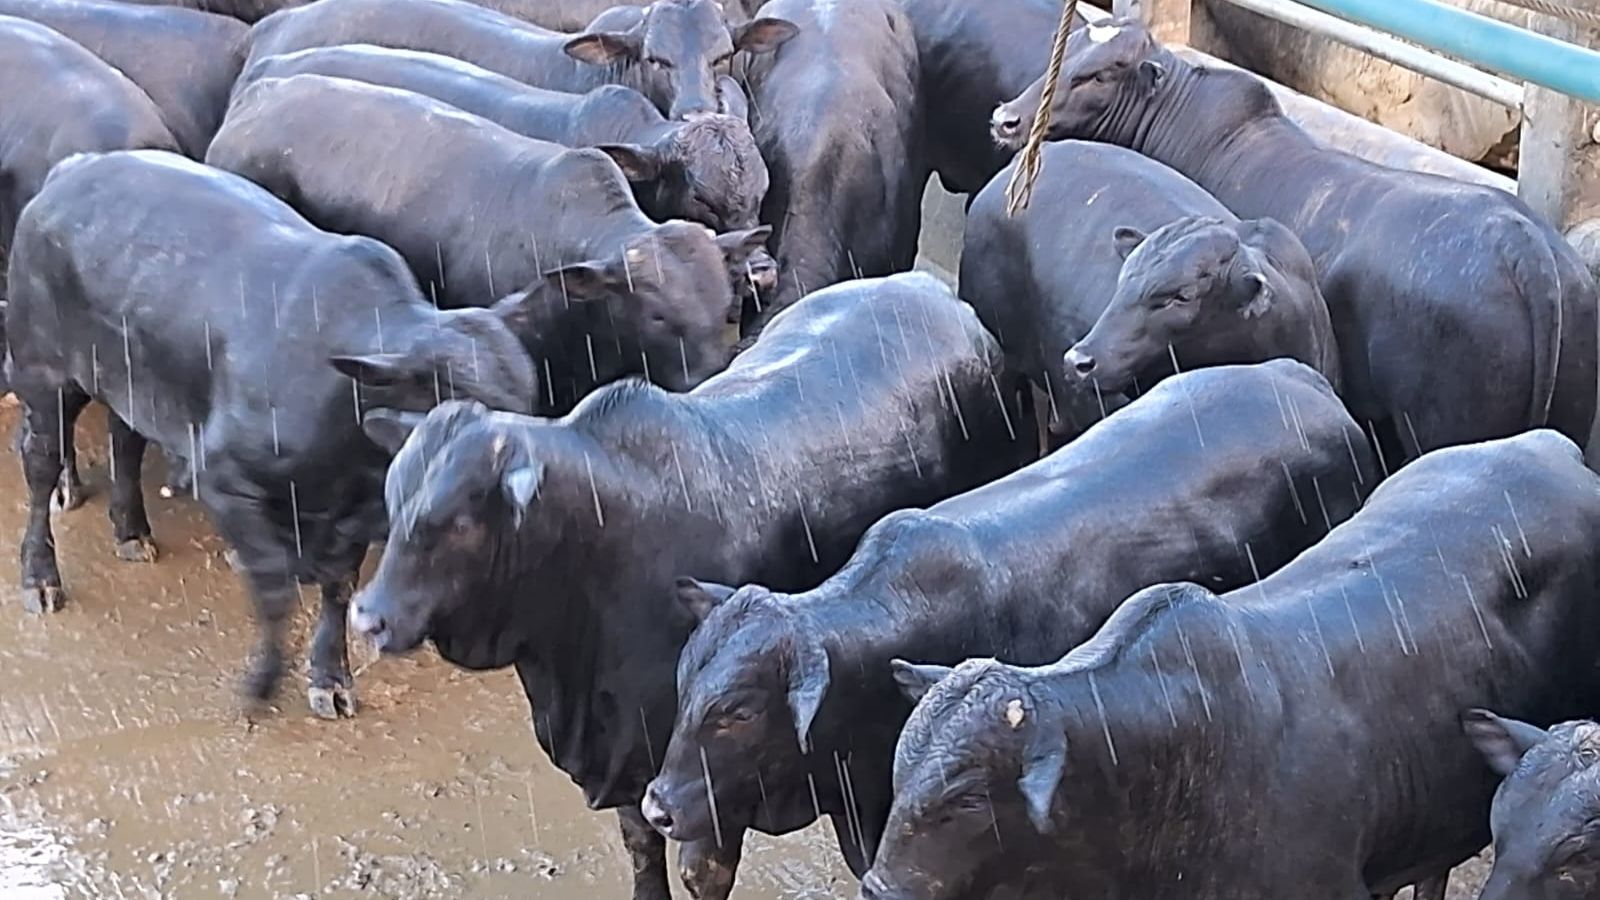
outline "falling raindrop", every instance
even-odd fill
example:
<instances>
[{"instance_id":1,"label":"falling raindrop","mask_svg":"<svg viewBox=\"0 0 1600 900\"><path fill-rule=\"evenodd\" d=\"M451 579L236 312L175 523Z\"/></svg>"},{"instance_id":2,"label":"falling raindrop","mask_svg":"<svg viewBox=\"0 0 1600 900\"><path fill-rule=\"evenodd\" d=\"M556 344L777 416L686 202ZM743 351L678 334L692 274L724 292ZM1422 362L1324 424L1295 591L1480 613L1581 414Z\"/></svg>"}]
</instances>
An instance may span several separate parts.
<instances>
[{"instance_id":1,"label":"falling raindrop","mask_svg":"<svg viewBox=\"0 0 1600 900\"><path fill-rule=\"evenodd\" d=\"M707 800L712 820L716 845L720 850L724 845L722 831L720 825L720 816L707 757L703 745L699 751Z\"/></svg>"}]
</instances>

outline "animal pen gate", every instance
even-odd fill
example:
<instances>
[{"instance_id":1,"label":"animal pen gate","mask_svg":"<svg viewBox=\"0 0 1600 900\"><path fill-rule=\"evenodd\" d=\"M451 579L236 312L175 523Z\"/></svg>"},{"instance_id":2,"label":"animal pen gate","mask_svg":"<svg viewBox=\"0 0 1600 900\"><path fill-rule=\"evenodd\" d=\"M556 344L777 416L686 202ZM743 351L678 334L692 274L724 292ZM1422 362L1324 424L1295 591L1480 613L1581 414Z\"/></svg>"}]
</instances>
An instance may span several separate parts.
<instances>
[{"instance_id":1,"label":"animal pen gate","mask_svg":"<svg viewBox=\"0 0 1600 900\"><path fill-rule=\"evenodd\" d=\"M1580 197L1579 149L1600 137L1586 131L1600 98L1600 35L1600 0L1499 0L1534 12L1529 30L1434 0L1219 0L1292 26L1324 36L1509 108L1520 116L1520 168L1515 190L1520 198L1563 232L1578 224L1583 199L1594 205L1600 197ZM1211 34L1204 0L1113 0L1116 14L1141 16L1161 41L1205 51Z\"/></svg>"}]
</instances>

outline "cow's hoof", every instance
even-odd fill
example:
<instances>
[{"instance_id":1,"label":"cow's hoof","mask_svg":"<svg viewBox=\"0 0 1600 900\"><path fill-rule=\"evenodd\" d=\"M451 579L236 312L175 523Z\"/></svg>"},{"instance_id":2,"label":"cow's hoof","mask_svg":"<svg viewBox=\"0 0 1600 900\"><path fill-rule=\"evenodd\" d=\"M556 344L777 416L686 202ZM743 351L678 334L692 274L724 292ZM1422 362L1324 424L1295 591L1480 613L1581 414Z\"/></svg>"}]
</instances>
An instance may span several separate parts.
<instances>
[{"instance_id":1,"label":"cow's hoof","mask_svg":"<svg viewBox=\"0 0 1600 900\"><path fill-rule=\"evenodd\" d=\"M34 614L41 614L58 612L65 606L65 594L61 586L41 585L22 588L22 603L25 611Z\"/></svg>"},{"instance_id":2,"label":"cow's hoof","mask_svg":"<svg viewBox=\"0 0 1600 900\"><path fill-rule=\"evenodd\" d=\"M312 711L317 717L328 720L335 720L345 717L353 717L358 709L355 693L352 687L341 685L335 685L330 687L311 687L308 691L308 700Z\"/></svg>"},{"instance_id":3,"label":"cow's hoof","mask_svg":"<svg viewBox=\"0 0 1600 900\"><path fill-rule=\"evenodd\" d=\"M86 500L85 492L82 483L63 479L52 493L51 500L52 511L57 512L71 511L80 508Z\"/></svg>"},{"instance_id":4,"label":"cow's hoof","mask_svg":"<svg viewBox=\"0 0 1600 900\"><path fill-rule=\"evenodd\" d=\"M158 559L158 548L150 536L138 536L119 542L114 552L118 559L129 562L152 563Z\"/></svg>"}]
</instances>

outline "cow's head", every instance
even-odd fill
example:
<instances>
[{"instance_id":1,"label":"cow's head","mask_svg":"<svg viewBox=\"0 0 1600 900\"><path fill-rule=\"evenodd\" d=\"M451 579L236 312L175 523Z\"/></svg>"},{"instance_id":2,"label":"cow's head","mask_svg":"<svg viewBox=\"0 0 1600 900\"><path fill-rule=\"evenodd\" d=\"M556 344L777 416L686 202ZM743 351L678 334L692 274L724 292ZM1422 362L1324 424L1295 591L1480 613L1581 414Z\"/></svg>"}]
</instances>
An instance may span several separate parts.
<instances>
[{"instance_id":1,"label":"cow's head","mask_svg":"<svg viewBox=\"0 0 1600 900\"><path fill-rule=\"evenodd\" d=\"M652 144L619 144L599 147L613 158L629 181L640 191L643 209L657 219L684 218L721 231L755 228L769 185L769 174L747 122L732 115L712 114L698 117L667 130Z\"/></svg>"},{"instance_id":2,"label":"cow's head","mask_svg":"<svg viewBox=\"0 0 1600 900\"><path fill-rule=\"evenodd\" d=\"M1482 710L1468 710L1463 716L1463 728L1492 769L1504 779L1496 793L1491 814L1495 859L1491 874L1479 900L1575 900L1600 896L1600 724L1590 721L1564 723L1547 731Z\"/></svg>"},{"instance_id":3,"label":"cow's head","mask_svg":"<svg viewBox=\"0 0 1600 900\"><path fill-rule=\"evenodd\" d=\"M723 111L718 94L718 75L727 71L736 52L767 53L775 50L799 32L796 26L781 19L759 18L730 28L715 0L658 0L646 8L636 24L627 30L590 30L567 41L566 54L586 63L605 66L627 65L638 68L636 81L643 93L673 120Z\"/></svg>"},{"instance_id":4,"label":"cow's head","mask_svg":"<svg viewBox=\"0 0 1600 900\"><path fill-rule=\"evenodd\" d=\"M1167 54L1142 23L1133 19L1115 19L1078 29L1069 37L1065 59L1054 100L1046 137L1051 140L1101 137L1109 118L1122 116L1145 105L1145 100L1159 88L1167 73ZM995 108L990 127L994 138L1001 146L1017 149L1025 143L1042 103L1046 72L1018 97Z\"/></svg>"},{"instance_id":5,"label":"cow's head","mask_svg":"<svg viewBox=\"0 0 1600 900\"><path fill-rule=\"evenodd\" d=\"M447 399L476 400L493 408L521 412L532 411L540 394L534 363L499 311L486 309L429 310L427 315L406 326L396 326L397 316L384 325L380 343L392 348L364 354L342 354L329 357L334 368L359 382L363 406L424 411ZM425 305L418 287L416 304Z\"/></svg>"},{"instance_id":6,"label":"cow's head","mask_svg":"<svg viewBox=\"0 0 1600 900\"><path fill-rule=\"evenodd\" d=\"M986 660L970 660L953 669L895 662L895 676L908 697L920 699L900 738L894 763L894 804L873 865L863 882L862 897L868 900L929 900L980 895L1015 872L1006 872L1007 861L1052 829L1052 805L1066 762L1065 728L1060 711L1035 689L1029 672Z\"/></svg>"},{"instance_id":7,"label":"cow's head","mask_svg":"<svg viewBox=\"0 0 1600 900\"><path fill-rule=\"evenodd\" d=\"M547 476L545 460L536 448L532 430L543 427L538 420L491 411L477 403L445 402L425 416L377 409L363 417L363 430L376 443L396 454L386 476L385 499L391 531L376 574L351 602L351 626L385 653L405 653L432 636L445 656L463 667L486 668L514 663L521 640L504 584L496 590L490 581L519 554L517 536L538 500Z\"/></svg>"},{"instance_id":8,"label":"cow's head","mask_svg":"<svg viewBox=\"0 0 1600 900\"><path fill-rule=\"evenodd\" d=\"M1245 243L1235 225L1211 218L1187 216L1148 234L1123 226L1108 237L1124 260L1114 295L1089 333L1064 354L1066 383L1094 383L1103 394L1126 391L1142 373L1154 370L1170 373L1176 363L1186 369L1206 365L1255 362L1273 356L1278 348L1257 348L1252 326L1272 309L1285 282L1263 250Z\"/></svg>"},{"instance_id":9,"label":"cow's head","mask_svg":"<svg viewBox=\"0 0 1600 900\"><path fill-rule=\"evenodd\" d=\"M611 254L546 272L541 281L542 296L559 298L562 304L585 304L593 306L594 340L615 342L629 360L641 360L649 380L671 390L686 391L726 366L732 353L725 335L727 314L734 298L728 272L761 247L771 229L763 227L716 236L704 226L678 220L652 226L649 231L633 238Z\"/></svg>"},{"instance_id":10,"label":"cow's head","mask_svg":"<svg viewBox=\"0 0 1600 900\"><path fill-rule=\"evenodd\" d=\"M804 782L810 729L830 681L829 657L823 644L790 599L754 585L738 590L681 579L678 586L679 599L701 622L679 658L679 710L659 776L648 787L643 806L646 817L664 836L681 841L707 839L714 835L712 796L723 828L757 826L766 786Z\"/></svg>"}]
</instances>

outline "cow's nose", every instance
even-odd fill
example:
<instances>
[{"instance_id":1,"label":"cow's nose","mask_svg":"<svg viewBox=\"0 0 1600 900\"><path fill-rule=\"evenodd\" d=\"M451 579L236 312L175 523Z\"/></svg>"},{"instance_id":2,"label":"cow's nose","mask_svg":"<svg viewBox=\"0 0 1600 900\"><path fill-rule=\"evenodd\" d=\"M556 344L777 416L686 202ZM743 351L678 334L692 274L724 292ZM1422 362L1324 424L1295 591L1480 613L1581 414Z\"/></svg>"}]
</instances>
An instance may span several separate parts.
<instances>
[{"instance_id":1,"label":"cow's nose","mask_svg":"<svg viewBox=\"0 0 1600 900\"><path fill-rule=\"evenodd\" d=\"M360 597L350 605L349 620L349 627L359 635L375 639L382 635L388 630L388 626L383 616L361 602Z\"/></svg>"},{"instance_id":2,"label":"cow's nose","mask_svg":"<svg viewBox=\"0 0 1600 900\"><path fill-rule=\"evenodd\" d=\"M653 782L647 788L645 795L641 803L641 811L647 822L656 830L664 836L670 837L674 824L673 818L666 810L661 802L657 788Z\"/></svg>"},{"instance_id":3,"label":"cow's nose","mask_svg":"<svg viewBox=\"0 0 1600 900\"><path fill-rule=\"evenodd\" d=\"M1095 370L1096 362L1094 358L1074 346L1065 353L1065 362L1068 368L1080 376L1088 376Z\"/></svg>"}]
</instances>

